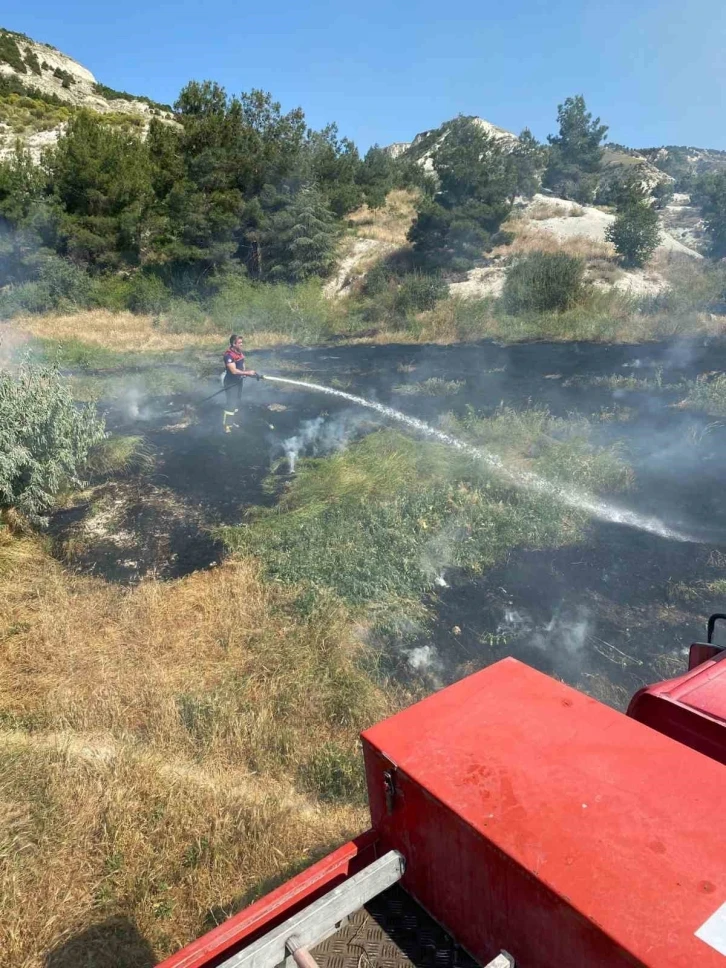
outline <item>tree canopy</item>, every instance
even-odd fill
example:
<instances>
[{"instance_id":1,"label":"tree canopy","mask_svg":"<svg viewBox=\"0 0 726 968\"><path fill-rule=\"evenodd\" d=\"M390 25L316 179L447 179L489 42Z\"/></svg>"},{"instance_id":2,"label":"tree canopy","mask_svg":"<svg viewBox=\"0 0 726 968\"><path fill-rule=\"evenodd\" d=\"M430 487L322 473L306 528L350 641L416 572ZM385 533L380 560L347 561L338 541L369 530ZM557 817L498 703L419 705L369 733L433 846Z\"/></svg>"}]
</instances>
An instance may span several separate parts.
<instances>
[{"instance_id":1,"label":"tree canopy","mask_svg":"<svg viewBox=\"0 0 726 968\"><path fill-rule=\"evenodd\" d=\"M600 123L600 118L593 119L592 114L588 112L583 95L566 98L558 108L559 134L547 137L550 147L548 164L544 175L543 184L558 195L584 203L592 202L597 188L598 176L602 166L602 145L609 127Z\"/></svg>"}]
</instances>

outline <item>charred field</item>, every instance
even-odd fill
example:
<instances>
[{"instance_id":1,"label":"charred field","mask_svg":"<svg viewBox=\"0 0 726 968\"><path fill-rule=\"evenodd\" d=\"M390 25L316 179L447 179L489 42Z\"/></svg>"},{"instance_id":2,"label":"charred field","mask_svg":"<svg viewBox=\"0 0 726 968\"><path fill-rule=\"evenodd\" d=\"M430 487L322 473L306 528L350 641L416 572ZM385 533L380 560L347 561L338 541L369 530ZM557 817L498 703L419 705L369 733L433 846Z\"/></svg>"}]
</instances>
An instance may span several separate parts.
<instances>
[{"instance_id":1,"label":"charred field","mask_svg":"<svg viewBox=\"0 0 726 968\"><path fill-rule=\"evenodd\" d=\"M112 391L98 402L114 434L141 435L152 460L57 513L51 527L56 553L76 568L127 584L146 577L175 578L219 564L230 551L253 551L275 580L304 583L311 594L326 585L358 607L375 604L378 617L365 623L367 640L384 656L393 674L431 688L510 653L619 707L640 684L678 671L689 643L702 636L705 619L726 599L726 411L705 407L694 392L726 368L726 343L711 338L631 345L525 343L516 345L287 347L253 354L259 370L338 388L397 408L432 425L465 433L476 420L514 419L512 437L521 432L516 415L546 413L550 428L541 423L510 453L505 420L495 435L497 449L518 465L534 460L552 437L562 438L567 425L587 420L588 452L607 451L628 468L629 482L613 501L683 532L682 542L595 518L564 523L565 532L532 538L525 528L477 561L451 551L417 547L402 546L402 571L418 570L419 575L386 593L363 577L346 585L340 573L375 570L379 546L371 539L369 556L350 563L337 552L344 532L334 529L320 537L339 574L305 574L306 546L317 538L286 534L268 555L269 521L304 515L305 489L290 471L291 446L307 483L345 451L354 466L363 439L381 434L386 422L333 396L276 383L247 381L243 407L231 434L222 433L220 397L203 402L219 385L190 368L176 367L176 390L157 392L158 367L115 375ZM394 499L361 483L359 497L369 508ZM458 506L450 512L459 522L444 544L468 541ZM333 484L312 493L312 501L338 503ZM453 475L447 484L468 487L466 474ZM446 512L431 527L446 534ZM391 519L384 528L401 527Z\"/></svg>"},{"instance_id":2,"label":"charred field","mask_svg":"<svg viewBox=\"0 0 726 968\"><path fill-rule=\"evenodd\" d=\"M12 925L1 939L7 964L141 968L157 962L365 827L367 815L358 733L428 691L511 654L621 709L637 686L683 670L687 647L726 598L726 407L720 375L726 368L726 343L700 340L629 346L552 343L287 347L248 354L251 365L265 373L335 388L427 422L434 435L323 391L270 381L247 382L236 428L223 432L218 376L215 356L179 363L137 355L132 365L67 368L77 398L95 399L111 434L89 467L86 489L67 494L43 534L0 529L0 811L8 849L0 866L0 924ZM620 508L645 518L646 530L616 523Z\"/></svg>"}]
</instances>

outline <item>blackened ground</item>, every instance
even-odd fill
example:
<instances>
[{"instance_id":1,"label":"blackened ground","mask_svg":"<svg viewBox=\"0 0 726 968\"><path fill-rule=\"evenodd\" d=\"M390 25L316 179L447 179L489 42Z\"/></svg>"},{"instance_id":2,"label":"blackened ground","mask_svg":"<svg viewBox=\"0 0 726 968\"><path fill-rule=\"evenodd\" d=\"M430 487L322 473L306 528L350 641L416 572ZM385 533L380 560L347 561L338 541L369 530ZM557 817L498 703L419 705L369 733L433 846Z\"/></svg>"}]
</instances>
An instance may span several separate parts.
<instances>
[{"instance_id":1,"label":"blackened ground","mask_svg":"<svg viewBox=\"0 0 726 968\"><path fill-rule=\"evenodd\" d=\"M310 349L292 347L256 353L250 363L262 371L330 385L388 404L433 423L446 411L491 413L497 406L546 406L557 416L576 412L593 417L601 443L620 442L636 474L636 488L621 502L683 528L699 540L692 543L671 542L627 528L594 522L584 545L553 551L518 550L482 579L447 573L448 586L431 598L434 622L415 645L420 661L441 679L450 679L511 653L568 680L604 692L615 703L640 683L671 671L682 661L678 651L700 635L708 612L726 604L702 589L725 574L718 548L726 545L726 422L679 406L687 392L683 384L705 373L726 370L726 341L700 339L633 346L569 343L483 344L450 346L344 346ZM166 501L132 500L123 515L123 529L139 536L140 567L124 571L112 546L89 551L82 564L113 579L133 580L151 571L164 576L178 575L218 560L222 550L208 537L212 525L239 521L247 508L277 500L262 484L282 452L282 442L297 433L306 420L350 408L343 400L268 382L247 381L237 427L227 436L222 429L222 396L203 402L220 385L189 372L189 390L182 394L146 393L142 408L108 400L108 423L117 432L143 434L155 453L155 466L136 489L163 492ZM459 383L442 396L402 392L400 387L434 379ZM201 370L214 371L214 360L203 360ZM673 591L678 584L690 587L691 593ZM179 513L165 512L169 499ZM187 522L187 532L179 531L179 519ZM164 557L173 546L174 563ZM140 537L155 533L155 543Z\"/></svg>"}]
</instances>

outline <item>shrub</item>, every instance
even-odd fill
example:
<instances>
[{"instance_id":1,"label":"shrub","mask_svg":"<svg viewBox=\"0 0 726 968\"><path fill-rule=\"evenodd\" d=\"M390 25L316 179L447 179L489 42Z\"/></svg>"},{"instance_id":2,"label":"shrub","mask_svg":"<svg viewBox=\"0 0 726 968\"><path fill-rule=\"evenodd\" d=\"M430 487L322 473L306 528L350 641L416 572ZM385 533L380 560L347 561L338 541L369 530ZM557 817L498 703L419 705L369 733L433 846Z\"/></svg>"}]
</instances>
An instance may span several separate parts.
<instances>
[{"instance_id":1,"label":"shrub","mask_svg":"<svg viewBox=\"0 0 726 968\"><path fill-rule=\"evenodd\" d=\"M36 54L29 48L27 48L25 54L25 62L32 72L40 76L42 72L41 66Z\"/></svg>"},{"instance_id":2,"label":"shrub","mask_svg":"<svg viewBox=\"0 0 726 968\"><path fill-rule=\"evenodd\" d=\"M129 301L131 289L131 280L115 275L107 275L93 278L91 282L91 293L89 301L93 306L106 309L116 313L129 308Z\"/></svg>"},{"instance_id":3,"label":"shrub","mask_svg":"<svg viewBox=\"0 0 726 968\"><path fill-rule=\"evenodd\" d=\"M27 73L27 68L24 62L19 48L15 38L5 31L0 31L0 63L6 63L16 71L23 74Z\"/></svg>"},{"instance_id":4,"label":"shrub","mask_svg":"<svg viewBox=\"0 0 726 968\"><path fill-rule=\"evenodd\" d=\"M137 274L131 281L128 294L128 306L133 312L153 314L160 314L169 306L171 298L170 291L161 279L154 275Z\"/></svg>"},{"instance_id":5,"label":"shrub","mask_svg":"<svg viewBox=\"0 0 726 968\"><path fill-rule=\"evenodd\" d=\"M445 281L438 276L418 273L405 276L396 294L395 303L395 309L405 315L411 312L417 312L433 309L438 301L448 295L448 287Z\"/></svg>"},{"instance_id":6,"label":"shrub","mask_svg":"<svg viewBox=\"0 0 726 968\"><path fill-rule=\"evenodd\" d=\"M606 237L614 246L624 265L628 267L642 267L654 252L660 241L659 221L657 211L643 195L631 193L623 195L618 204L618 213L615 221L607 230Z\"/></svg>"},{"instance_id":7,"label":"shrub","mask_svg":"<svg viewBox=\"0 0 726 968\"><path fill-rule=\"evenodd\" d=\"M331 333L338 309L323 295L319 282L311 279L295 285L260 283L253 283L243 278L231 277L217 292L211 301L210 312L216 328L230 332L240 330L246 333L259 332L274 332L283 333L302 341L313 341Z\"/></svg>"},{"instance_id":8,"label":"shrub","mask_svg":"<svg viewBox=\"0 0 726 968\"><path fill-rule=\"evenodd\" d=\"M35 267L35 279L10 288L0 294L0 317L8 318L14 315L25 313L33 314L48 312L53 310L78 308L88 305L92 292L92 281L85 271L69 261L50 254L43 254L37 261Z\"/></svg>"},{"instance_id":9,"label":"shrub","mask_svg":"<svg viewBox=\"0 0 726 968\"><path fill-rule=\"evenodd\" d=\"M582 301L585 291L583 283L584 261L562 252L549 253L543 252L532 252L512 264L507 274L503 294L504 306L508 313L528 312L565 311Z\"/></svg>"},{"instance_id":10,"label":"shrub","mask_svg":"<svg viewBox=\"0 0 726 968\"><path fill-rule=\"evenodd\" d=\"M104 423L91 405L80 407L74 403L68 386L56 368L23 365L17 375L0 374L0 509L15 509L36 523L46 514L60 490L67 486L82 486L79 474L92 447L105 437Z\"/></svg>"},{"instance_id":11,"label":"shrub","mask_svg":"<svg viewBox=\"0 0 726 968\"><path fill-rule=\"evenodd\" d=\"M394 276L393 272L385 262L378 262L366 274L362 289L363 293L367 296L372 297L377 296L385 292L389 287Z\"/></svg>"},{"instance_id":12,"label":"shrub","mask_svg":"<svg viewBox=\"0 0 726 968\"><path fill-rule=\"evenodd\" d=\"M173 333L202 333L211 331L212 327L210 319L199 303L190 300L174 299L169 302L168 310L162 316L164 330Z\"/></svg>"}]
</instances>

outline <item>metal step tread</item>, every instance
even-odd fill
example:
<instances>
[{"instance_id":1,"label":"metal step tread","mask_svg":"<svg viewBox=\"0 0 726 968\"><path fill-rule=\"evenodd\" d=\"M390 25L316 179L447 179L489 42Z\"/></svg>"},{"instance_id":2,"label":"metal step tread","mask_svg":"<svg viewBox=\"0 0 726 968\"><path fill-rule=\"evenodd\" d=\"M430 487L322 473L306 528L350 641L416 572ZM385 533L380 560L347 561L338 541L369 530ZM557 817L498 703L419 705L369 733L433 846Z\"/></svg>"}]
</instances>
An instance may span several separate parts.
<instances>
[{"instance_id":1,"label":"metal step tread","mask_svg":"<svg viewBox=\"0 0 726 968\"><path fill-rule=\"evenodd\" d=\"M345 926L311 951L320 968L478 968L477 963L462 950L453 940L400 886L396 885L380 894L353 915Z\"/></svg>"}]
</instances>

